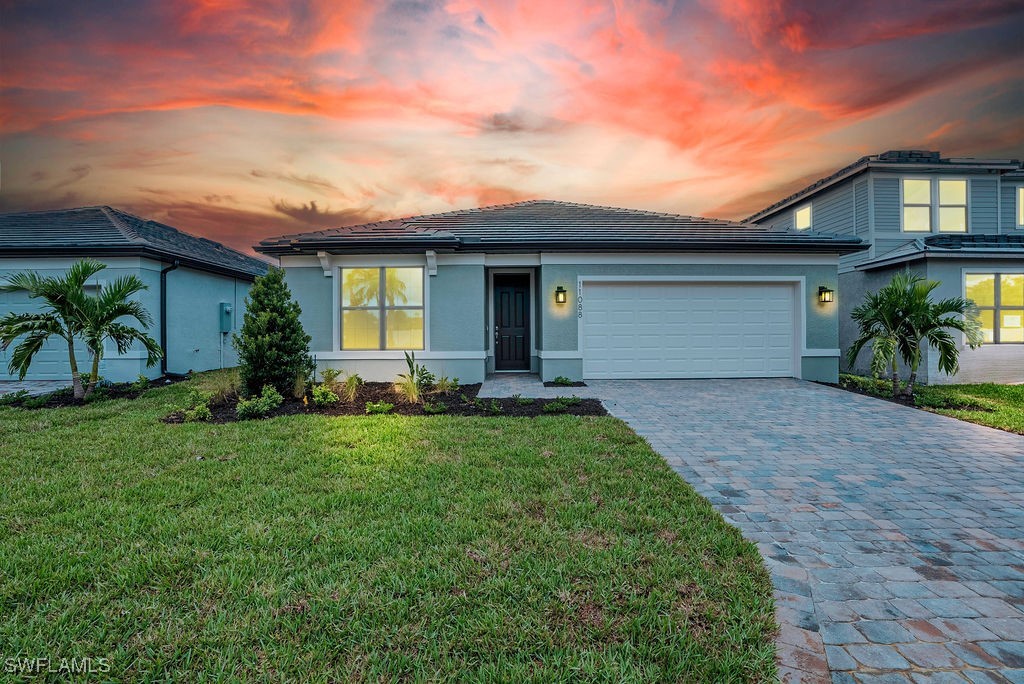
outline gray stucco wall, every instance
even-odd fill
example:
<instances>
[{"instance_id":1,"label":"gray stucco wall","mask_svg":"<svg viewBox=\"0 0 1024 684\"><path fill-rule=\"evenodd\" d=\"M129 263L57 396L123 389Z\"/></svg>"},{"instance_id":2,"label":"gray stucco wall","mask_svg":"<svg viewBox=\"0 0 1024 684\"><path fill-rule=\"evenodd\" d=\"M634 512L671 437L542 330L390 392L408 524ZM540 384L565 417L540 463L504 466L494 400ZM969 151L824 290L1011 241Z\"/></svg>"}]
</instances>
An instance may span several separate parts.
<instances>
[{"instance_id":1,"label":"gray stucco wall","mask_svg":"<svg viewBox=\"0 0 1024 684\"><path fill-rule=\"evenodd\" d=\"M170 374L233 367L238 363L237 354L232 343L232 333L238 332L243 319L246 298L252 283L242 280L182 267L166 274L168 335L167 368ZM222 302L232 307L232 331L227 334L220 333L220 306ZM155 272L156 284L150 290L159 292L159 273ZM157 301L156 312L160 308Z\"/></svg>"},{"instance_id":2,"label":"gray stucco wall","mask_svg":"<svg viewBox=\"0 0 1024 684\"><path fill-rule=\"evenodd\" d=\"M431 351L484 351L486 338L485 321L485 298L482 293L485 275L483 265L438 265L436 276L429 276L430 346Z\"/></svg>"},{"instance_id":3,"label":"gray stucco wall","mask_svg":"<svg viewBox=\"0 0 1024 684\"><path fill-rule=\"evenodd\" d=\"M306 333L311 336L310 348L312 352L331 350L333 345L333 295L334 279L324 276L322 267L290 267L285 269L285 279L293 298L301 308L300 320Z\"/></svg>"}]
</instances>

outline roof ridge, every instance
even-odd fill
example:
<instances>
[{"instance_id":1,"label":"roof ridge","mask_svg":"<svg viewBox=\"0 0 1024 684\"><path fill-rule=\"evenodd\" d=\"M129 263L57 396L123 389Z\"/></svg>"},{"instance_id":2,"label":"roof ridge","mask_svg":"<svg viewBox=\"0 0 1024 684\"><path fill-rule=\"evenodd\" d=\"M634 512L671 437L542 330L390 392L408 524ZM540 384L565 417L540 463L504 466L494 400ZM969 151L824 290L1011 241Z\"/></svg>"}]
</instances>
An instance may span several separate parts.
<instances>
[{"instance_id":1,"label":"roof ridge","mask_svg":"<svg viewBox=\"0 0 1024 684\"><path fill-rule=\"evenodd\" d=\"M141 244L150 244L147 240L138 234L121 216L122 212L107 205L102 205L98 207L101 211L110 221L112 225L120 231L125 238L134 243Z\"/></svg>"}]
</instances>

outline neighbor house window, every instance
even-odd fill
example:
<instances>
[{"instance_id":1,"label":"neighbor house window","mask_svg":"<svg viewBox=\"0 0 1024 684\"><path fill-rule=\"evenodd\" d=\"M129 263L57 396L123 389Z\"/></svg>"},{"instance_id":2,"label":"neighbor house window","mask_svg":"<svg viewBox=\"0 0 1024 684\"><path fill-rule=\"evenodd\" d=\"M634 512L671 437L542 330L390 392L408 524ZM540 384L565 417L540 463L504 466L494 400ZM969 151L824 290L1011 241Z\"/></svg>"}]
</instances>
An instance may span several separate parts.
<instances>
[{"instance_id":1,"label":"neighbor house window","mask_svg":"<svg viewBox=\"0 0 1024 684\"><path fill-rule=\"evenodd\" d=\"M904 232L967 232L967 180L925 179L902 179L902 223Z\"/></svg>"},{"instance_id":2,"label":"neighbor house window","mask_svg":"<svg viewBox=\"0 0 1024 684\"><path fill-rule=\"evenodd\" d=\"M1024 343L1024 273L965 274L965 296L977 305L980 314L984 343Z\"/></svg>"},{"instance_id":3,"label":"neighbor house window","mask_svg":"<svg viewBox=\"0 0 1024 684\"><path fill-rule=\"evenodd\" d=\"M1016 227L1019 229L1024 229L1024 186L1017 187L1017 210Z\"/></svg>"},{"instance_id":4,"label":"neighbor house window","mask_svg":"<svg viewBox=\"0 0 1024 684\"><path fill-rule=\"evenodd\" d=\"M424 348L424 321L423 268L417 267L341 268L341 345L343 350L415 350Z\"/></svg>"},{"instance_id":5,"label":"neighbor house window","mask_svg":"<svg viewBox=\"0 0 1024 684\"><path fill-rule=\"evenodd\" d=\"M807 204L795 210L794 215L794 225L797 230L806 230L810 228L812 223L812 212L811 205Z\"/></svg>"}]
</instances>

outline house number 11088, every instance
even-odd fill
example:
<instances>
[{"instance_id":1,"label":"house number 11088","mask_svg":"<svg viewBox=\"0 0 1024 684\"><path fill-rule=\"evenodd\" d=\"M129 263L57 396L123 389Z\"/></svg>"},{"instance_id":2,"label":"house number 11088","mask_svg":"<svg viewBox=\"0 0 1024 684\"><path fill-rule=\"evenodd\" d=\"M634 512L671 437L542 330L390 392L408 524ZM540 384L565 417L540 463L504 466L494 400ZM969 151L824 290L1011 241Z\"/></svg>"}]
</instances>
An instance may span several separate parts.
<instances>
[{"instance_id":1,"label":"house number 11088","mask_svg":"<svg viewBox=\"0 0 1024 684\"><path fill-rule=\"evenodd\" d=\"M578 318L583 318L583 298L582 294L577 297L577 308Z\"/></svg>"}]
</instances>

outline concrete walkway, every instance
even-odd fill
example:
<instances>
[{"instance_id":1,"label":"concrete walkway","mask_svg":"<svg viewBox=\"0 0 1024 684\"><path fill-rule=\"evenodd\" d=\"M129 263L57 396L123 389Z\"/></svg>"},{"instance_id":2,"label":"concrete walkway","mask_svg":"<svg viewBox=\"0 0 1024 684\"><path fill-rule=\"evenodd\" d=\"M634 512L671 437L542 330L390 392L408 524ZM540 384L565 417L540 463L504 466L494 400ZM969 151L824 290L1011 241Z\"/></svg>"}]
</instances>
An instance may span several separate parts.
<instances>
[{"instance_id":1,"label":"concrete walkway","mask_svg":"<svg viewBox=\"0 0 1024 684\"><path fill-rule=\"evenodd\" d=\"M11 393L15 393L23 390L28 392L30 396L35 396L45 394L70 386L70 381L27 380L23 381L0 381L0 395Z\"/></svg>"},{"instance_id":2,"label":"concrete walkway","mask_svg":"<svg viewBox=\"0 0 1024 684\"><path fill-rule=\"evenodd\" d=\"M759 546L774 579L780 625L779 658L783 682L1024 682L1024 437L807 382L788 380L593 381L570 392L602 399L607 409L645 437L667 462Z\"/></svg>"}]
</instances>

